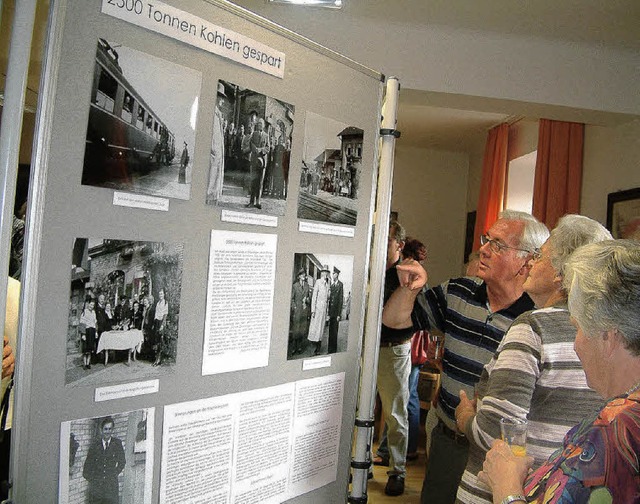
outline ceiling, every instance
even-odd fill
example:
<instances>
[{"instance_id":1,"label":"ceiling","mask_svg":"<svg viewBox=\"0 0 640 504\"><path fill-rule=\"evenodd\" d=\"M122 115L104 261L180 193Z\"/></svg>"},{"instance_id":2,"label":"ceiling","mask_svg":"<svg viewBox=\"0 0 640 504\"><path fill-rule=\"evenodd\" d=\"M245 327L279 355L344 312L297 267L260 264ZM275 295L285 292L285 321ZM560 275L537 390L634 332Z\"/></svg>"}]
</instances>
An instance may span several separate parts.
<instances>
[{"instance_id":1,"label":"ceiling","mask_svg":"<svg viewBox=\"0 0 640 504\"><path fill-rule=\"evenodd\" d=\"M386 24L400 24L412 26L440 26L472 31L493 32L608 47L636 52L640 51L640 0L362 0L343 0L344 7L340 10L323 9L321 19L329 25L334 20L343 23L364 18ZM524 116L531 118L543 117L606 125L617 124L630 118L617 114L595 113L591 111L572 110L562 107L547 107L536 104L513 103L508 101L455 96L404 89L400 92L397 127L402 135L397 144L437 149L469 152L478 141L484 142L487 130L503 121L512 122ZM275 5L263 0L231 0L239 5L277 22L285 8L290 15L296 9L296 15L305 12L310 16L319 12L317 7L308 7Z\"/></svg>"},{"instance_id":2,"label":"ceiling","mask_svg":"<svg viewBox=\"0 0 640 504\"><path fill-rule=\"evenodd\" d=\"M476 31L487 31L505 34L511 34L610 46L640 51L640 2L635 0L467 0L344 0L344 14L356 17L364 17L388 22L415 25L440 25ZM234 0L234 3L243 4L247 2Z\"/></svg>"},{"instance_id":3,"label":"ceiling","mask_svg":"<svg viewBox=\"0 0 640 504\"><path fill-rule=\"evenodd\" d=\"M344 0L344 9L323 11L323 19L330 23L332 19L369 19L390 24L419 25L437 25L467 30L512 34L612 47L636 52L640 51L640 0ZM553 119L559 112L559 108L549 109L539 105L514 103L503 100L480 99L403 89L400 94L397 128L403 133L398 144L445 150L468 151L479 141L483 141L489 128L503 121L512 121L524 116L535 118L545 116ZM27 103L35 106L40 70L40 55L37 50L43 46L48 0L40 0L38 4L35 36L28 82ZM282 9L304 9L297 6L270 5L266 0L233 0L233 2L268 18L276 20ZM562 119L601 124L621 122L618 114L601 114L596 118L581 111L562 110ZM12 17L16 0L0 2L3 7L2 23L5 28ZM0 64L6 64L9 29L0 32ZM318 12L317 8L310 8L309 13Z\"/></svg>"}]
</instances>

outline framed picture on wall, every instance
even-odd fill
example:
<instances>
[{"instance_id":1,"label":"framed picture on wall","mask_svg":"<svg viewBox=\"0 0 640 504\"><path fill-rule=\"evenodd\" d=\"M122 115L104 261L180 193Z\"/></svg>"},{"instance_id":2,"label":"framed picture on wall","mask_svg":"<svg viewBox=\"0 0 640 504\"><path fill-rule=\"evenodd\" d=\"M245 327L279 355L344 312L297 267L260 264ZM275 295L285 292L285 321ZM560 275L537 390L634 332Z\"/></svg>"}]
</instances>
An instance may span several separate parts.
<instances>
[{"instance_id":1,"label":"framed picture on wall","mask_svg":"<svg viewBox=\"0 0 640 504\"><path fill-rule=\"evenodd\" d=\"M625 238L640 239L640 188L635 188L612 193L609 193L607 203L607 227L611 232L614 238Z\"/></svg>"}]
</instances>

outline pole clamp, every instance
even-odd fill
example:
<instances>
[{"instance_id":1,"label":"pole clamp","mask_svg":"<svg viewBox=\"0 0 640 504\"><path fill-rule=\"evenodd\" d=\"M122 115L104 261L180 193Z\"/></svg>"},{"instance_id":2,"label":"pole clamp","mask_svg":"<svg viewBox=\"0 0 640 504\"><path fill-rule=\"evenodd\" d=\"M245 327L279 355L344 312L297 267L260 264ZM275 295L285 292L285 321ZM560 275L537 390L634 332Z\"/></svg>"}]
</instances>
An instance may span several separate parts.
<instances>
[{"instance_id":1,"label":"pole clamp","mask_svg":"<svg viewBox=\"0 0 640 504\"><path fill-rule=\"evenodd\" d=\"M385 128L381 128L380 131L380 135L383 136L392 136L396 138L398 138L401 136L401 132L399 130L395 129Z\"/></svg>"}]
</instances>

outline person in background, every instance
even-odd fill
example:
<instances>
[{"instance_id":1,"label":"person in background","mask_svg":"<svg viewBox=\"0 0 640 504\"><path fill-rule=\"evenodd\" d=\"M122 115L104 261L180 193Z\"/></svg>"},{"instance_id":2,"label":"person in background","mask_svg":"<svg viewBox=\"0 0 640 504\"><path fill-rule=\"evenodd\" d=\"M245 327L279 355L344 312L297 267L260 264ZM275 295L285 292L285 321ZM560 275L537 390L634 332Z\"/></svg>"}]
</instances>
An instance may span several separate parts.
<instances>
[{"instance_id":1,"label":"person in background","mask_svg":"<svg viewBox=\"0 0 640 504\"><path fill-rule=\"evenodd\" d=\"M245 131L242 137L240 147L240 164L243 177L243 186L246 192L246 194L250 196L251 192L251 185L252 181L251 174L251 138L253 134L254 126L252 121L247 120L246 128L242 131Z\"/></svg>"},{"instance_id":2,"label":"person in background","mask_svg":"<svg viewBox=\"0 0 640 504\"><path fill-rule=\"evenodd\" d=\"M210 152L210 165L209 182L207 190L207 194L206 203L210 205L217 204L223 189L225 150L224 132L225 132L223 108L226 97L225 88L223 82L218 82L217 91L217 101L214 115L212 141Z\"/></svg>"},{"instance_id":3,"label":"person in background","mask_svg":"<svg viewBox=\"0 0 640 504\"><path fill-rule=\"evenodd\" d=\"M412 361L410 374L408 382L409 396L407 408L408 430L408 438L407 445L406 460L409 461L417 459L418 455L417 451L420 426L420 403L418 395L418 381L421 364L414 364ZM426 260L427 256L427 251L425 245L416 239L407 236L402 251L402 258L411 258L419 262ZM375 457L373 461L375 465L389 466L389 454L387 434L387 427L385 423L385 428ZM412 337L412 345L414 344L413 339L417 337L415 333Z\"/></svg>"},{"instance_id":4,"label":"person in background","mask_svg":"<svg viewBox=\"0 0 640 504\"><path fill-rule=\"evenodd\" d=\"M408 386L411 369L411 338L414 330L410 327L396 329L390 327L383 322L381 329L379 357L377 373L377 387L381 402L384 421L387 428L387 441L389 466L388 479L384 493L391 496L403 495L405 489L406 461L408 434L408 416L407 409L409 398ZM383 303L385 308L389 298L400 284L398 273L396 269L401 260L401 256L406 240L406 231L397 221L391 221L389 225ZM384 453L379 453L380 458L384 458Z\"/></svg>"},{"instance_id":5,"label":"person in background","mask_svg":"<svg viewBox=\"0 0 640 504\"><path fill-rule=\"evenodd\" d=\"M343 283L339 280L340 270L334 265L332 275L332 281L330 289L328 314L329 318L328 347L328 352L329 354L337 352L337 346L339 327L339 322L341 318L344 299L343 290Z\"/></svg>"},{"instance_id":6,"label":"person in background","mask_svg":"<svg viewBox=\"0 0 640 504\"><path fill-rule=\"evenodd\" d=\"M19 311L20 282L9 276L7 286L3 350L2 369L2 381L1 390L2 406L0 416L0 427L3 431L0 435L0 499L8 499L8 486L13 405L13 374L15 363L15 357L13 350L17 344L17 338Z\"/></svg>"},{"instance_id":7,"label":"person in background","mask_svg":"<svg viewBox=\"0 0 640 504\"><path fill-rule=\"evenodd\" d=\"M187 143L186 141L182 143L184 143L183 150L181 155L179 172L178 183L182 184L186 184L186 172L187 168L190 158L188 151Z\"/></svg>"},{"instance_id":8,"label":"person in background","mask_svg":"<svg viewBox=\"0 0 640 504\"><path fill-rule=\"evenodd\" d=\"M105 304L104 312L105 320L104 319L105 326L104 330L107 331L112 330L115 325L115 315L112 309L111 303L107 301Z\"/></svg>"},{"instance_id":9,"label":"person in background","mask_svg":"<svg viewBox=\"0 0 640 504\"><path fill-rule=\"evenodd\" d=\"M91 369L91 362L92 354L95 354L97 339L96 341L97 321L95 306L95 301L90 298L85 301L85 305L81 315L79 329L81 337L81 348L83 356L83 369Z\"/></svg>"},{"instance_id":10,"label":"person in background","mask_svg":"<svg viewBox=\"0 0 640 504\"><path fill-rule=\"evenodd\" d=\"M310 307L311 315L307 339L311 342L315 344L314 355L319 355L325 328L328 308L330 286L328 278L329 274L329 266L325 265L320 271L320 277L314 284Z\"/></svg>"},{"instance_id":11,"label":"person in background","mask_svg":"<svg viewBox=\"0 0 640 504\"><path fill-rule=\"evenodd\" d=\"M104 294L98 294L98 301L95 307L96 319L96 347L102 332L109 330L110 328L105 312L106 304L106 299Z\"/></svg>"},{"instance_id":12,"label":"person in background","mask_svg":"<svg viewBox=\"0 0 640 504\"><path fill-rule=\"evenodd\" d=\"M250 149L251 153L250 162L251 177L250 196L249 203L244 207L254 207L258 209L262 209L261 202L262 189L270 146L269 137L264 131L265 123L264 119L260 118L255 125L255 129L250 138Z\"/></svg>"},{"instance_id":13,"label":"person in background","mask_svg":"<svg viewBox=\"0 0 640 504\"><path fill-rule=\"evenodd\" d=\"M160 288L158 292L158 301L154 308L153 334L154 336L154 350L155 358L153 366L157 366L161 365L162 353L164 340L166 336L166 327L169 305L165 297L165 292L164 288Z\"/></svg>"},{"instance_id":14,"label":"person in background","mask_svg":"<svg viewBox=\"0 0 640 504\"><path fill-rule=\"evenodd\" d=\"M291 346L291 354L292 356L303 351L303 340L308 331L307 326L309 315L309 306L311 299L311 290L306 279L307 277L305 270L301 267L298 272L296 281L292 284L291 305L290 310L292 339Z\"/></svg>"},{"instance_id":15,"label":"person in background","mask_svg":"<svg viewBox=\"0 0 640 504\"><path fill-rule=\"evenodd\" d=\"M150 295L143 298L142 322L141 329L143 333L143 340L142 353L144 358L149 358L149 360L155 360L155 355L153 349L154 342L153 322L155 317L153 307L154 300L153 296Z\"/></svg>"},{"instance_id":16,"label":"person in background","mask_svg":"<svg viewBox=\"0 0 640 504\"><path fill-rule=\"evenodd\" d=\"M431 444L421 496L422 504L449 504L455 500L456 492L467 462L469 443L464 434L457 430L454 413L459 401L459 392L462 388L470 397L485 365L489 362L508 328L517 316L534 308L533 302L523 291L523 285L528 273L530 259L535 249L541 246L549 235L547 228L532 216L523 212L505 211L481 238L480 261L477 277L465 277L449 280L433 288L426 287L427 273L418 262L409 259L397 267L400 277L400 287L395 290L383 308L383 324L397 330L438 330L445 335L441 377L441 386L436 409L438 423L431 433Z\"/></svg>"},{"instance_id":17,"label":"person in background","mask_svg":"<svg viewBox=\"0 0 640 504\"><path fill-rule=\"evenodd\" d=\"M586 245L576 250L565 266L563 283L568 292L569 311L576 328L575 349L584 369L588 385L607 401L601 410L570 429L561 445L541 467L530 473L533 458L515 456L505 442L497 439L488 453L478 477L492 489L493 502L554 504L567 503L636 503L640 501L640 481L638 463L640 448L640 310L640 247L635 240L613 240Z\"/></svg>"},{"instance_id":18,"label":"person in background","mask_svg":"<svg viewBox=\"0 0 640 504\"><path fill-rule=\"evenodd\" d=\"M114 325L121 327L124 321L127 317L128 305L128 301L127 297L123 295L120 299L120 304L117 305L114 310Z\"/></svg>"},{"instance_id":19,"label":"person in background","mask_svg":"<svg viewBox=\"0 0 640 504\"><path fill-rule=\"evenodd\" d=\"M475 403L461 391L461 400L456 410L457 425L470 441L469 459L457 493L458 502L478 504L491 502L491 491L476 478L486 454L495 438L500 438L500 417L528 419L527 454L533 456L536 467L542 464L561 443L564 435L569 427L599 410L603 403L595 391L589 389L579 360L574 350L575 330L571 322L567 305L567 292L563 285L564 267L573 252L582 245L611 239L611 235L600 223L581 215L565 215L558 222L547 241L532 256L528 277L522 286L538 308L517 318L507 332L491 362L486 365L477 388L479 406L476 412Z\"/></svg>"},{"instance_id":20,"label":"person in background","mask_svg":"<svg viewBox=\"0 0 640 504\"><path fill-rule=\"evenodd\" d=\"M9 276L19 281L21 277L24 242L25 226L24 217L19 217L14 214L13 216L9 265Z\"/></svg>"},{"instance_id":21,"label":"person in background","mask_svg":"<svg viewBox=\"0 0 640 504\"><path fill-rule=\"evenodd\" d=\"M142 311L140 307L140 303L137 301L133 301L133 308L131 316L131 328L142 330L143 315Z\"/></svg>"}]
</instances>

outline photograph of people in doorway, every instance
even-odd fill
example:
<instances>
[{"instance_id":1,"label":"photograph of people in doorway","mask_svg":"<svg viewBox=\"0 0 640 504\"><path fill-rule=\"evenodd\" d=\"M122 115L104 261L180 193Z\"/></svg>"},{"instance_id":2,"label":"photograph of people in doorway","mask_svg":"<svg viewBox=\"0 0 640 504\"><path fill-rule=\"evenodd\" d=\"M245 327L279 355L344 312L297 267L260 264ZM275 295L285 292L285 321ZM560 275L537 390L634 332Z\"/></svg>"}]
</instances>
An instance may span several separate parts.
<instances>
[{"instance_id":1,"label":"photograph of people in doorway","mask_svg":"<svg viewBox=\"0 0 640 504\"><path fill-rule=\"evenodd\" d=\"M172 368L176 360L181 292L183 244L110 239L76 238L72 252L69 321L67 336L66 385L93 385L155 376Z\"/></svg>"},{"instance_id":2,"label":"photograph of people in doorway","mask_svg":"<svg viewBox=\"0 0 640 504\"><path fill-rule=\"evenodd\" d=\"M104 503L115 504L127 502L150 502L153 473L154 407L122 413L69 421L61 423L60 475L59 504L85 503L92 504Z\"/></svg>"},{"instance_id":3,"label":"photograph of people in doorway","mask_svg":"<svg viewBox=\"0 0 640 504\"><path fill-rule=\"evenodd\" d=\"M305 117L305 132L303 156L299 179L298 218L310 220L355 226L357 219L357 201L359 196L362 160L363 130L308 111Z\"/></svg>"},{"instance_id":4,"label":"photograph of people in doorway","mask_svg":"<svg viewBox=\"0 0 640 504\"><path fill-rule=\"evenodd\" d=\"M192 164L198 104L202 78L200 72L150 55L105 39L98 38L95 62L91 89L82 178L82 184L157 196L190 200Z\"/></svg>"},{"instance_id":5,"label":"photograph of people in doorway","mask_svg":"<svg viewBox=\"0 0 640 504\"><path fill-rule=\"evenodd\" d=\"M294 119L294 105L220 79L217 85L217 99L214 117L210 159L210 168L206 199L207 204L244 211L257 212L273 215L283 215L288 192L289 166Z\"/></svg>"},{"instance_id":6,"label":"photograph of people in doorway","mask_svg":"<svg viewBox=\"0 0 640 504\"><path fill-rule=\"evenodd\" d=\"M350 307L353 276L353 257L344 255L296 253L294 257L293 279L291 292L288 359L298 359L347 351Z\"/></svg>"}]
</instances>

